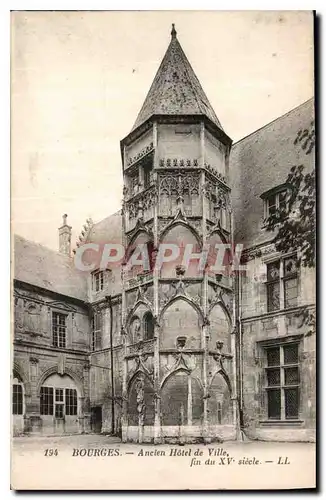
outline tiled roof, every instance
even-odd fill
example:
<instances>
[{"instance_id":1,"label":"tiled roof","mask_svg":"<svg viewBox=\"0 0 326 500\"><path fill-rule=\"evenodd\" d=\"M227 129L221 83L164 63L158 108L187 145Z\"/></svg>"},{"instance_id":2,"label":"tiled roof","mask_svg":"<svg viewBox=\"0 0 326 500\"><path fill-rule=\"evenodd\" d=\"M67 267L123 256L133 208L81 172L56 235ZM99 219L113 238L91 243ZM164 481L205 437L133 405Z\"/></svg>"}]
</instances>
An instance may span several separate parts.
<instances>
[{"instance_id":1,"label":"tiled roof","mask_svg":"<svg viewBox=\"0 0 326 500\"><path fill-rule=\"evenodd\" d=\"M91 229L87 238L87 242L102 244L111 243L122 243L122 216L120 210L97 223L93 225Z\"/></svg>"},{"instance_id":2,"label":"tiled roof","mask_svg":"<svg viewBox=\"0 0 326 500\"><path fill-rule=\"evenodd\" d=\"M18 235L14 235L14 278L20 281L27 283L64 295L82 300L87 300L87 293L86 274L80 271L75 268L73 259L34 242L28 240Z\"/></svg>"},{"instance_id":3,"label":"tiled roof","mask_svg":"<svg viewBox=\"0 0 326 500\"><path fill-rule=\"evenodd\" d=\"M154 114L163 115L205 115L216 125L221 129L221 125L213 109L179 42L173 26L171 41L159 68L134 125L132 131L134 130Z\"/></svg>"},{"instance_id":4,"label":"tiled roof","mask_svg":"<svg viewBox=\"0 0 326 500\"><path fill-rule=\"evenodd\" d=\"M104 244L122 244L122 215L120 210L99 222L93 225L87 239L87 242L97 243L102 250ZM110 284L110 289L106 292L112 295L120 294L122 290L121 273L121 268L118 262L113 265L108 265L112 272L112 278Z\"/></svg>"},{"instance_id":5,"label":"tiled roof","mask_svg":"<svg viewBox=\"0 0 326 500\"><path fill-rule=\"evenodd\" d=\"M266 191L284 183L292 166L302 164L310 168L314 159L313 153L307 155L300 144L293 144L300 130L309 129L314 118L314 100L311 99L297 107L234 144L231 150L229 168L232 192L231 193L235 224L235 239L237 243L243 243L246 247L262 243L271 238L271 234L262 230L263 216L263 202L259 196Z\"/></svg>"}]
</instances>

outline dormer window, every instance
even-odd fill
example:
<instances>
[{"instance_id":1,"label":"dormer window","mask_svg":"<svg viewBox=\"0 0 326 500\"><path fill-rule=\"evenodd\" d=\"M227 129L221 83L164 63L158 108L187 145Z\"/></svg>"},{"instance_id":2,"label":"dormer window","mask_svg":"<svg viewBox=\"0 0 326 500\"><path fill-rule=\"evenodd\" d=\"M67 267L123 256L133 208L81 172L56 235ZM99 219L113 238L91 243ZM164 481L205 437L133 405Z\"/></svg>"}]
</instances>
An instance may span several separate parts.
<instances>
[{"instance_id":1,"label":"dormer window","mask_svg":"<svg viewBox=\"0 0 326 500\"><path fill-rule=\"evenodd\" d=\"M266 219L272 215L273 215L279 210L285 210L287 202L288 186L284 184L263 193L261 196L264 202L264 218Z\"/></svg>"},{"instance_id":2,"label":"dormer window","mask_svg":"<svg viewBox=\"0 0 326 500\"><path fill-rule=\"evenodd\" d=\"M104 286L104 272L102 271L95 271L92 275L92 287L93 291L98 292L103 290Z\"/></svg>"}]
</instances>

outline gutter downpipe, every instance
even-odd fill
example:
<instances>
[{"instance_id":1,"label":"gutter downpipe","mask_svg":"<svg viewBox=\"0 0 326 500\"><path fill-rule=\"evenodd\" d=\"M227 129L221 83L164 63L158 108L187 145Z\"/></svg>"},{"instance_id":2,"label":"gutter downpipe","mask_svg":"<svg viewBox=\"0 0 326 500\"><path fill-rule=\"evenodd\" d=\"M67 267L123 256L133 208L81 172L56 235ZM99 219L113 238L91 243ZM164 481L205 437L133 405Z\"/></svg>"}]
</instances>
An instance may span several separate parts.
<instances>
[{"instance_id":1,"label":"gutter downpipe","mask_svg":"<svg viewBox=\"0 0 326 500\"><path fill-rule=\"evenodd\" d=\"M115 433L115 397L114 380L114 376L113 353L113 316L111 296L110 294L107 298L108 303L110 312L110 353L111 375L111 386L112 390L111 399L111 432L113 436Z\"/></svg>"}]
</instances>

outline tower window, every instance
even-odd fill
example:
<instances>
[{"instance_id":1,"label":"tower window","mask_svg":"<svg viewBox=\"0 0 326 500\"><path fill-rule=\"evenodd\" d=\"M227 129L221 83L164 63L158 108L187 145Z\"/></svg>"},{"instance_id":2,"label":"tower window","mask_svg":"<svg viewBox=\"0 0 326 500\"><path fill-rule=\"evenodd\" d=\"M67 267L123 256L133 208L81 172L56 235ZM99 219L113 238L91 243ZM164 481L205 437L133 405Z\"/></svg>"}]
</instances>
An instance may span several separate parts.
<instances>
[{"instance_id":1,"label":"tower window","mask_svg":"<svg viewBox=\"0 0 326 500\"><path fill-rule=\"evenodd\" d=\"M144 187L145 189L149 187L151 182L151 181L152 163L146 163L144 166Z\"/></svg>"},{"instance_id":2,"label":"tower window","mask_svg":"<svg viewBox=\"0 0 326 500\"><path fill-rule=\"evenodd\" d=\"M154 318L151 312L147 312L144 316L143 322L144 326L144 338L145 340L149 340L154 338Z\"/></svg>"}]
</instances>

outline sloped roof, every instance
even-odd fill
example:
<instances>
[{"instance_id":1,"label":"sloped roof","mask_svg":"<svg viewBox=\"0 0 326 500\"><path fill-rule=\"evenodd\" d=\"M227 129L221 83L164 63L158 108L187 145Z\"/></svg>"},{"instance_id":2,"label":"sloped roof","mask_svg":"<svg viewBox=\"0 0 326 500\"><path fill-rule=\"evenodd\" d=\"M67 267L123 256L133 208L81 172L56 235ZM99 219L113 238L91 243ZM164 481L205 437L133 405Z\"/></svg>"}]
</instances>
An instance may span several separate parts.
<instances>
[{"instance_id":1,"label":"sloped roof","mask_svg":"<svg viewBox=\"0 0 326 500\"><path fill-rule=\"evenodd\" d=\"M86 273L77 270L74 266L74 259L54 251L40 244L28 240L18 235L14 235L14 278L20 281L33 285L64 295L82 300L87 300L87 292Z\"/></svg>"},{"instance_id":2,"label":"sloped roof","mask_svg":"<svg viewBox=\"0 0 326 500\"><path fill-rule=\"evenodd\" d=\"M242 243L247 247L265 242L271 239L272 234L262 230L264 213L263 202L259 196L265 192L284 183L292 166L302 164L309 168L313 167L314 153L306 154L300 144L293 144L300 130L309 129L314 118L314 100L310 99L292 110L242 139L232 146L229 164L229 172L231 183L231 193L235 224L235 237L236 243Z\"/></svg>"},{"instance_id":3,"label":"sloped roof","mask_svg":"<svg viewBox=\"0 0 326 500\"><path fill-rule=\"evenodd\" d=\"M99 222L93 225L87 239L87 243L97 243L103 250L103 245L108 244L122 244L122 215L120 210ZM121 269L120 262L117 262L112 265L108 264L113 274L110 284L110 294L113 295L120 294L122 290L121 273Z\"/></svg>"},{"instance_id":4,"label":"sloped roof","mask_svg":"<svg viewBox=\"0 0 326 500\"><path fill-rule=\"evenodd\" d=\"M179 42L173 25L171 41L159 68L134 125L132 131L134 130L154 114L161 115L205 115L216 125L223 130L219 121L212 107Z\"/></svg>"},{"instance_id":5,"label":"sloped roof","mask_svg":"<svg viewBox=\"0 0 326 500\"><path fill-rule=\"evenodd\" d=\"M111 215L97 223L93 225L89 233L87 238L87 242L102 244L111 243L122 243L122 220L121 209L119 211Z\"/></svg>"}]
</instances>

